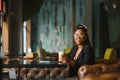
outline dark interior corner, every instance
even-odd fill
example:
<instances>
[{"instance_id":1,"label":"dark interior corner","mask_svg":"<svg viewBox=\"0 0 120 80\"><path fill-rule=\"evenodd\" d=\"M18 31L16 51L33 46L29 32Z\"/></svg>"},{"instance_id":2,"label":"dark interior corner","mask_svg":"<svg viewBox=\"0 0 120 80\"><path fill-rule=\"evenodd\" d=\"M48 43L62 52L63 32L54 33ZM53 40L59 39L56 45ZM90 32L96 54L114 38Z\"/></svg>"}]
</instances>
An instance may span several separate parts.
<instances>
[{"instance_id":1,"label":"dark interior corner","mask_svg":"<svg viewBox=\"0 0 120 80\"><path fill-rule=\"evenodd\" d=\"M30 19L39 12L40 9L42 4L43 4L44 0L35 0L37 1L31 0L23 0L23 21L26 21Z\"/></svg>"}]
</instances>

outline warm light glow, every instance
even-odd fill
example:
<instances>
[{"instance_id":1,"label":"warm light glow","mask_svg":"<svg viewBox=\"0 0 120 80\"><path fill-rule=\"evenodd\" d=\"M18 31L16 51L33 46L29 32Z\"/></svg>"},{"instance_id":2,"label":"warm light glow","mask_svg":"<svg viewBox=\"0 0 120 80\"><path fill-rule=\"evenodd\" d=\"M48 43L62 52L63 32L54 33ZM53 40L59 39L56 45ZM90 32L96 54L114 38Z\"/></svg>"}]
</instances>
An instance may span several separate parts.
<instances>
[{"instance_id":1,"label":"warm light glow","mask_svg":"<svg viewBox=\"0 0 120 80\"><path fill-rule=\"evenodd\" d=\"M116 9L116 4L115 3L112 4L114 9L115 7Z\"/></svg>"}]
</instances>

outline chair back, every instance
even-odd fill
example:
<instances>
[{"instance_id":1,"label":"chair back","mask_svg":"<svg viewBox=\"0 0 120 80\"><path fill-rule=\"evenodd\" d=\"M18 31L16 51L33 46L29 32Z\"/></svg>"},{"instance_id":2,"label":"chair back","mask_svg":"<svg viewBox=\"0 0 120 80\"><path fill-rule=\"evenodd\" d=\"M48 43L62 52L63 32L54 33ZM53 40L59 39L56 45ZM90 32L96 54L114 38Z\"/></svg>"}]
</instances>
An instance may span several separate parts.
<instances>
[{"instance_id":1,"label":"chair back","mask_svg":"<svg viewBox=\"0 0 120 80\"><path fill-rule=\"evenodd\" d=\"M104 59L110 60L114 60L117 59L117 52L115 48L107 48L105 52Z\"/></svg>"}]
</instances>

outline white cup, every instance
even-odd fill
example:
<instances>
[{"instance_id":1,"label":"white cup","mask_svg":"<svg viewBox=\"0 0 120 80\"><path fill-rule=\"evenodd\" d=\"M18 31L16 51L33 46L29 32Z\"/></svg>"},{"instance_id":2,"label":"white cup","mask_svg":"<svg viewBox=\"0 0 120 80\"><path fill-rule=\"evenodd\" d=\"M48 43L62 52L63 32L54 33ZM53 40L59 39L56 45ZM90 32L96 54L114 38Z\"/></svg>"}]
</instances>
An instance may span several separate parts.
<instances>
[{"instance_id":1,"label":"white cup","mask_svg":"<svg viewBox=\"0 0 120 80\"><path fill-rule=\"evenodd\" d=\"M59 62L63 62L62 56L64 55L64 51L60 51L58 52L59 56L58 54L58 60Z\"/></svg>"}]
</instances>

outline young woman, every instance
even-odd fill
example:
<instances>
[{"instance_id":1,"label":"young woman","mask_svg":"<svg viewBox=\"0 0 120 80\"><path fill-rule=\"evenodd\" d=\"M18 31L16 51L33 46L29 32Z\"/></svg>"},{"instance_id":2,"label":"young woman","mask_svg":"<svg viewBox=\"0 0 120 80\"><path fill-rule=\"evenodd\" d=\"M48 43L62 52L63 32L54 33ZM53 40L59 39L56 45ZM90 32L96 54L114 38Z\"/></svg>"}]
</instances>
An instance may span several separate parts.
<instances>
[{"instance_id":1,"label":"young woman","mask_svg":"<svg viewBox=\"0 0 120 80\"><path fill-rule=\"evenodd\" d=\"M93 64L94 62L95 57L93 49L89 41L88 35L87 32L88 31L85 25L81 24L79 24L76 28L76 30L74 34L74 40L76 44L74 45L73 46L69 54L68 55L63 57L63 59L67 61L70 65L70 70L69 75L70 77L77 76L78 70L81 65L89 64Z\"/></svg>"}]
</instances>

